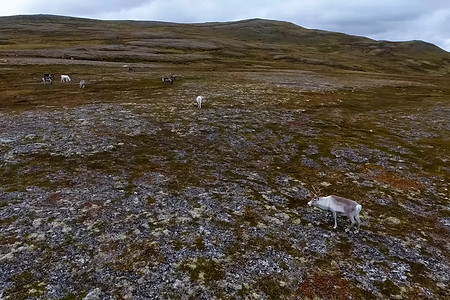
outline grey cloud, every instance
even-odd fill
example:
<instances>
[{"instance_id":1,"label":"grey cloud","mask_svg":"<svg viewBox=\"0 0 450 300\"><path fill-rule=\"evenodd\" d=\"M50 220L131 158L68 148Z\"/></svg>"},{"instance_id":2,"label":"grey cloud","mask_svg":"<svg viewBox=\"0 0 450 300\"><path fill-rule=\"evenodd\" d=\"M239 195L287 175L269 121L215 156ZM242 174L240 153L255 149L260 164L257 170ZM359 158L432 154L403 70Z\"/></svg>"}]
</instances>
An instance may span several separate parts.
<instances>
[{"instance_id":1,"label":"grey cloud","mask_svg":"<svg viewBox=\"0 0 450 300\"><path fill-rule=\"evenodd\" d=\"M17 12L17 14L51 14L73 16L89 17L102 12L119 12L130 7L135 7L143 4L149 2L149 0L129 0L125 1L121 0L88 0L66 1L55 1L47 2L44 6L42 1L24 0L26 1L16 0L13 5L18 5L22 10L21 12Z\"/></svg>"}]
</instances>

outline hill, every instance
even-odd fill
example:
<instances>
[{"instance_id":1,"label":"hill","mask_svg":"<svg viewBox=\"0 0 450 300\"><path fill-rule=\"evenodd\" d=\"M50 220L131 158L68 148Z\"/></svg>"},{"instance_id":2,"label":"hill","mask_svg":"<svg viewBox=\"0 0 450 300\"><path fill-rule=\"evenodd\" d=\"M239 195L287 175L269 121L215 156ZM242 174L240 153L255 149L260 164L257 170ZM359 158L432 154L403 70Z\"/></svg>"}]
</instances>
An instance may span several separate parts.
<instances>
[{"instance_id":1,"label":"hill","mask_svg":"<svg viewBox=\"0 0 450 300\"><path fill-rule=\"evenodd\" d=\"M35 15L31 16L0 17L2 40L0 46L0 55L16 55L22 57L68 58L86 60L133 62L162 62L185 63L202 62L232 65L250 65L261 64L282 67L313 65L352 70L402 73L406 72L447 73L450 62L449 53L434 45L420 41L400 42L377 41L366 38L339 33L308 29L286 22L256 19L233 22L194 24L181 24L158 22L118 21L105 21L46 15Z\"/></svg>"}]
</instances>

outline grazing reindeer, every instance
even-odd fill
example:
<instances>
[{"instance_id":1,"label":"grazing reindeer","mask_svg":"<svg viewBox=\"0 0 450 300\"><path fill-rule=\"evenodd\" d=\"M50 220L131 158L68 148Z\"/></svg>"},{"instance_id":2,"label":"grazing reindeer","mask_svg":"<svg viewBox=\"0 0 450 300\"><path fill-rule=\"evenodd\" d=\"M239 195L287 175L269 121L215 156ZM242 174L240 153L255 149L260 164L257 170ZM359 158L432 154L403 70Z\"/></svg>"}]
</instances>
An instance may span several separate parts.
<instances>
[{"instance_id":1,"label":"grazing reindeer","mask_svg":"<svg viewBox=\"0 0 450 300\"><path fill-rule=\"evenodd\" d=\"M162 77L162 82L165 84L173 84L174 81L176 77L175 75L171 74L170 76L166 77Z\"/></svg>"},{"instance_id":2,"label":"grazing reindeer","mask_svg":"<svg viewBox=\"0 0 450 300\"><path fill-rule=\"evenodd\" d=\"M80 83L80 88L85 88L86 84L85 80L81 80Z\"/></svg>"},{"instance_id":3,"label":"grazing reindeer","mask_svg":"<svg viewBox=\"0 0 450 300\"><path fill-rule=\"evenodd\" d=\"M46 84L51 84L52 83L52 79L47 77L48 78L44 77L42 78L43 84L48 85Z\"/></svg>"},{"instance_id":4,"label":"grazing reindeer","mask_svg":"<svg viewBox=\"0 0 450 300\"><path fill-rule=\"evenodd\" d=\"M69 76L67 75L61 75L61 82L70 82L71 80Z\"/></svg>"},{"instance_id":5,"label":"grazing reindeer","mask_svg":"<svg viewBox=\"0 0 450 300\"><path fill-rule=\"evenodd\" d=\"M44 78L49 79L52 81L54 79L54 75L52 74L44 74Z\"/></svg>"},{"instance_id":6,"label":"grazing reindeer","mask_svg":"<svg viewBox=\"0 0 450 300\"><path fill-rule=\"evenodd\" d=\"M51 84L54 78L54 75L52 74L44 74L44 77L42 79L44 84Z\"/></svg>"},{"instance_id":7,"label":"grazing reindeer","mask_svg":"<svg viewBox=\"0 0 450 300\"><path fill-rule=\"evenodd\" d=\"M336 212L346 216L350 219L351 223L350 227L345 230L347 232L352 228L355 223L357 223L357 229L355 233L359 232L361 220L360 220L359 216L362 206L356 202L352 200L338 196L332 195L325 197L319 197L315 193L314 199L308 202L308 206L315 206L320 208L324 210L329 210L332 212L334 219L334 229L338 228L337 227L337 219Z\"/></svg>"},{"instance_id":8,"label":"grazing reindeer","mask_svg":"<svg viewBox=\"0 0 450 300\"><path fill-rule=\"evenodd\" d=\"M198 96L196 99L197 104L199 109L201 109L202 105L203 98L202 96Z\"/></svg>"}]
</instances>

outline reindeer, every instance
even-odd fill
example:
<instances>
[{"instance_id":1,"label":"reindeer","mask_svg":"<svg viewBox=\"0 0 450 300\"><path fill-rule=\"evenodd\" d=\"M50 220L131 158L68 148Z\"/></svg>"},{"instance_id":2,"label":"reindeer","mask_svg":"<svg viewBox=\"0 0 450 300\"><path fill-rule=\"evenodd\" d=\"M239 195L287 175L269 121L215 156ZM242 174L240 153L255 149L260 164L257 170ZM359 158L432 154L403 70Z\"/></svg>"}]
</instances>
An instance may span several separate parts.
<instances>
[{"instance_id":1,"label":"reindeer","mask_svg":"<svg viewBox=\"0 0 450 300\"><path fill-rule=\"evenodd\" d=\"M79 84L80 85L80 89L83 88L85 88L86 84L85 80L81 80Z\"/></svg>"},{"instance_id":2,"label":"reindeer","mask_svg":"<svg viewBox=\"0 0 450 300\"><path fill-rule=\"evenodd\" d=\"M165 84L173 84L174 81L176 77L176 75L171 74L170 76L166 77L162 77L162 82Z\"/></svg>"},{"instance_id":3,"label":"reindeer","mask_svg":"<svg viewBox=\"0 0 450 300\"><path fill-rule=\"evenodd\" d=\"M61 82L70 82L71 80L69 76L67 75L61 75Z\"/></svg>"},{"instance_id":4,"label":"reindeer","mask_svg":"<svg viewBox=\"0 0 450 300\"><path fill-rule=\"evenodd\" d=\"M350 227L345 230L347 232L352 228L355 223L357 223L357 229L355 233L359 232L361 220L360 219L359 214L363 206L352 200L334 195L330 195L325 197L317 197L320 191L313 187L314 191L314 198L310 201L308 203L309 206L315 206L320 208L324 210L328 210L332 212L334 219L334 229L338 228L337 227L337 219L336 212L346 216L350 219L351 223Z\"/></svg>"},{"instance_id":5,"label":"reindeer","mask_svg":"<svg viewBox=\"0 0 450 300\"><path fill-rule=\"evenodd\" d=\"M54 79L54 74L49 74L45 73L44 76L44 78L52 80Z\"/></svg>"},{"instance_id":6,"label":"reindeer","mask_svg":"<svg viewBox=\"0 0 450 300\"><path fill-rule=\"evenodd\" d=\"M197 104L199 109L201 109L202 105L203 98L202 96L198 96L196 99Z\"/></svg>"},{"instance_id":7,"label":"reindeer","mask_svg":"<svg viewBox=\"0 0 450 300\"><path fill-rule=\"evenodd\" d=\"M42 80L44 85L50 84L52 83L52 79L47 77L43 77Z\"/></svg>"},{"instance_id":8,"label":"reindeer","mask_svg":"<svg viewBox=\"0 0 450 300\"><path fill-rule=\"evenodd\" d=\"M53 74L44 74L44 77L42 79L43 83L46 84L51 84L53 82L54 76Z\"/></svg>"}]
</instances>

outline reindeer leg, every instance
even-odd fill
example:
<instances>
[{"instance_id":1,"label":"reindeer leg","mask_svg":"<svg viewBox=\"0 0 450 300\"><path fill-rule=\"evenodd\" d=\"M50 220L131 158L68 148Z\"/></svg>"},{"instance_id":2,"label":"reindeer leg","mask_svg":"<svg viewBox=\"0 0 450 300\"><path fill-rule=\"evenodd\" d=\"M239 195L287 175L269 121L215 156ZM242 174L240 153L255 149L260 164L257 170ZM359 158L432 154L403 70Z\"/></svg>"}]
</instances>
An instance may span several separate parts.
<instances>
[{"instance_id":1,"label":"reindeer leg","mask_svg":"<svg viewBox=\"0 0 450 300\"><path fill-rule=\"evenodd\" d=\"M334 219L334 227L332 228L336 229L337 227L337 219L336 212L334 211L332 211Z\"/></svg>"},{"instance_id":2,"label":"reindeer leg","mask_svg":"<svg viewBox=\"0 0 450 300\"><path fill-rule=\"evenodd\" d=\"M355 219L353 215L350 215L348 216L351 222L351 225L344 231L347 232L353 227L355 223Z\"/></svg>"},{"instance_id":3,"label":"reindeer leg","mask_svg":"<svg viewBox=\"0 0 450 300\"><path fill-rule=\"evenodd\" d=\"M360 221L359 215L354 216L356 217L357 225L357 230L354 232L357 233L359 232L361 220Z\"/></svg>"}]
</instances>

